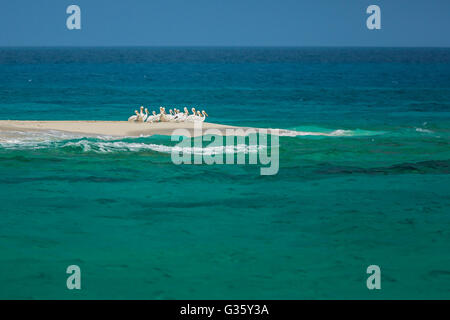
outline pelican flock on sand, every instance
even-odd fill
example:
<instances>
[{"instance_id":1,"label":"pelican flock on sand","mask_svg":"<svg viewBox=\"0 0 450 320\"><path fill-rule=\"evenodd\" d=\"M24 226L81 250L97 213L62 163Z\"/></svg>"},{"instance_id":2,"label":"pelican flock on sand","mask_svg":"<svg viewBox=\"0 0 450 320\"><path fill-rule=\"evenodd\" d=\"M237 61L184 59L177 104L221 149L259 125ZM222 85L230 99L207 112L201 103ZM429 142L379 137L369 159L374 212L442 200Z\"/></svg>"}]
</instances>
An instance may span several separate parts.
<instances>
[{"instance_id":1,"label":"pelican flock on sand","mask_svg":"<svg viewBox=\"0 0 450 320\"><path fill-rule=\"evenodd\" d=\"M188 108L184 106L184 112L181 112L178 108L169 109L169 113L167 113L165 107L159 107L159 112L158 114L154 111L150 114L147 108L141 106L139 110L135 110L133 115L128 118L128 122L145 122L149 123L158 122L195 122L199 121L203 123L208 115L204 110L200 111L193 108L191 110L192 114L189 114Z\"/></svg>"}]
</instances>

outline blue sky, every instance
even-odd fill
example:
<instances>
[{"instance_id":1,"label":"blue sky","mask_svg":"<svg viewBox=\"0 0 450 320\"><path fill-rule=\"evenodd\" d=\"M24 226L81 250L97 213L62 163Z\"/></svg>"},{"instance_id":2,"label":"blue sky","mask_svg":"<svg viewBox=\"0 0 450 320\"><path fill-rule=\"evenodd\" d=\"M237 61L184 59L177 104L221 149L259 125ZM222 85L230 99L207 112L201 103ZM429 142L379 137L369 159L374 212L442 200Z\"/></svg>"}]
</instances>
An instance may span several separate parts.
<instances>
[{"instance_id":1,"label":"blue sky","mask_svg":"<svg viewBox=\"0 0 450 320\"><path fill-rule=\"evenodd\" d=\"M0 5L0 46L170 46L446 46L450 46L450 0L312 0L308 1L298 0L126 0L3 0ZM82 29L69 31L66 27L66 9L71 3L81 7ZM381 30L368 30L366 26L366 9L371 3L381 7Z\"/></svg>"}]
</instances>

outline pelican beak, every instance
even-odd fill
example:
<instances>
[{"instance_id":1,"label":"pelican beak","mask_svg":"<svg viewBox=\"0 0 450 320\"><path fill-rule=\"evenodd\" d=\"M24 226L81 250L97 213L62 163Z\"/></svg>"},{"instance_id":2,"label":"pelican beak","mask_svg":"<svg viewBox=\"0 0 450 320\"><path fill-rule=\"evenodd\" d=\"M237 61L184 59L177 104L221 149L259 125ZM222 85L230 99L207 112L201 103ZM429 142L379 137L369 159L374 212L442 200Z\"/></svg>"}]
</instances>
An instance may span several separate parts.
<instances>
[{"instance_id":1,"label":"pelican beak","mask_svg":"<svg viewBox=\"0 0 450 320\"><path fill-rule=\"evenodd\" d=\"M208 118L210 116L205 112L205 114Z\"/></svg>"}]
</instances>

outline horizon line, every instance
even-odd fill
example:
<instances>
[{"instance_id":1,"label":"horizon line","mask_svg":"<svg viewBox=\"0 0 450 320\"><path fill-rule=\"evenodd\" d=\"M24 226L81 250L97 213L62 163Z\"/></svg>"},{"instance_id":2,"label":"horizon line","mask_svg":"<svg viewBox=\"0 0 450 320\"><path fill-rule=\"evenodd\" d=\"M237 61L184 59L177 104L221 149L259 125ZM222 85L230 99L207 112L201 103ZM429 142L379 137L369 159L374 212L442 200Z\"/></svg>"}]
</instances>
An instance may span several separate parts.
<instances>
[{"instance_id":1,"label":"horizon line","mask_svg":"<svg viewBox=\"0 0 450 320\"><path fill-rule=\"evenodd\" d=\"M409 46L400 46L378 45L0 45L0 48L450 48L450 45L446 46L417 46L413 45Z\"/></svg>"}]
</instances>

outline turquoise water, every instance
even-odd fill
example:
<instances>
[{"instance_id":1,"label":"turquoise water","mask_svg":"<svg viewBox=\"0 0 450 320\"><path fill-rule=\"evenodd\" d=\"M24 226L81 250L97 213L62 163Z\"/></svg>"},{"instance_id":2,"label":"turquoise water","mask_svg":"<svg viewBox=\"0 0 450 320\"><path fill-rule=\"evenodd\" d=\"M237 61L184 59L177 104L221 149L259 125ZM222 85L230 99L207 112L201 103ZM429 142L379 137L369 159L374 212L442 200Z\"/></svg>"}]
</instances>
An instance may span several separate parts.
<instances>
[{"instance_id":1,"label":"turquoise water","mask_svg":"<svg viewBox=\"0 0 450 320\"><path fill-rule=\"evenodd\" d=\"M55 132L0 133L0 298L41 299L117 298L138 299L245 298L249 299L450 298L450 49L330 48L79 48L0 49L0 119L55 120L125 120L137 106L202 106L210 116L209 121L234 125L288 129L299 134L279 138L280 169L275 176L260 176L261 165L173 165L169 151L177 143L164 136L116 139L109 137L86 137ZM82 269L82 290L67 290L65 269L74 263ZM381 267L381 291L368 291L366 268L373 263ZM307 132L334 133L330 136L314 136ZM252 153L246 148L237 152Z\"/></svg>"}]
</instances>

